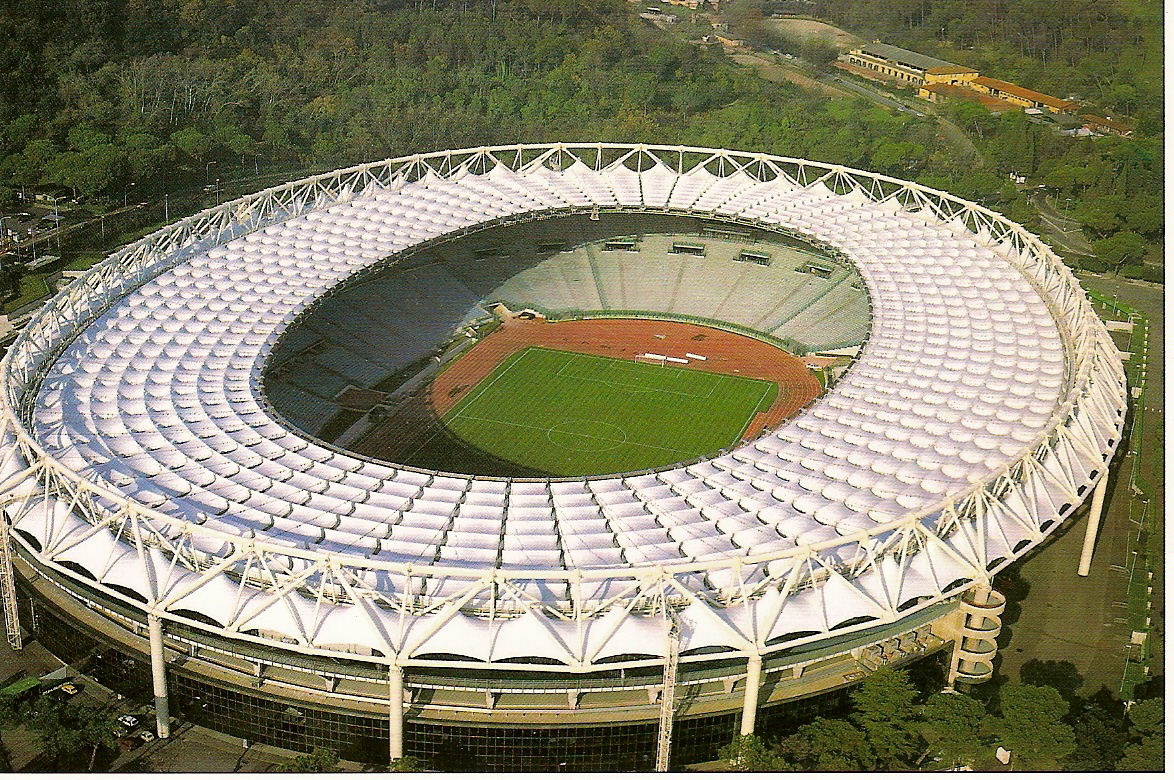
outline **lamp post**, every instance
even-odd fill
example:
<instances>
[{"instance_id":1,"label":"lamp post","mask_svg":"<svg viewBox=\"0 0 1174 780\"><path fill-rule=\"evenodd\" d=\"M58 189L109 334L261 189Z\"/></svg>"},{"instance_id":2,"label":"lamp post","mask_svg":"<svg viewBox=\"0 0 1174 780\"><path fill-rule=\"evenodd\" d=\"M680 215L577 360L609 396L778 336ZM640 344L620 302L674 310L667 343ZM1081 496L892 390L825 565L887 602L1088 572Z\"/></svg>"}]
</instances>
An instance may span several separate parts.
<instances>
[{"instance_id":1,"label":"lamp post","mask_svg":"<svg viewBox=\"0 0 1174 780\"><path fill-rule=\"evenodd\" d=\"M219 204L219 185L220 179L218 176L215 181L215 202Z\"/></svg>"},{"instance_id":2,"label":"lamp post","mask_svg":"<svg viewBox=\"0 0 1174 780\"><path fill-rule=\"evenodd\" d=\"M52 218L54 222L54 232L56 237L56 241L58 252L61 248L60 235L60 222L61 218L58 209L58 202L59 196L52 196L54 213Z\"/></svg>"},{"instance_id":3,"label":"lamp post","mask_svg":"<svg viewBox=\"0 0 1174 780\"><path fill-rule=\"evenodd\" d=\"M167 193L164 193L165 215L165 222L169 222L169 206L168 199L169 197Z\"/></svg>"},{"instance_id":4,"label":"lamp post","mask_svg":"<svg viewBox=\"0 0 1174 780\"><path fill-rule=\"evenodd\" d=\"M1073 200L1071 197L1065 199L1064 213L1067 218L1067 216L1070 202Z\"/></svg>"},{"instance_id":5,"label":"lamp post","mask_svg":"<svg viewBox=\"0 0 1174 780\"><path fill-rule=\"evenodd\" d=\"M136 182L132 181L124 187L123 207L126 208L127 204L127 194L129 187L134 187Z\"/></svg>"}]
</instances>

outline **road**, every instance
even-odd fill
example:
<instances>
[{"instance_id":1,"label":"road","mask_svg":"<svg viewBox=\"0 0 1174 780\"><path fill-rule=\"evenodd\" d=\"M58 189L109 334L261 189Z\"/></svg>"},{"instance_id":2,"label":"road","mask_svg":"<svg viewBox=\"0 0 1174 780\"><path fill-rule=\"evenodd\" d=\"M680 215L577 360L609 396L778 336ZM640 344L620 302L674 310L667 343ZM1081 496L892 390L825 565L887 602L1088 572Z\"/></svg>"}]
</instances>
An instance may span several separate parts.
<instances>
[{"instance_id":1,"label":"road","mask_svg":"<svg viewBox=\"0 0 1174 780\"><path fill-rule=\"evenodd\" d=\"M1037 208L1045 228L1045 236L1054 248L1066 255L1090 257L1095 254L1079 223L1054 208L1043 193L1036 191L1029 198Z\"/></svg>"},{"instance_id":2,"label":"road","mask_svg":"<svg viewBox=\"0 0 1174 780\"><path fill-rule=\"evenodd\" d=\"M727 49L727 53L735 63L741 66L751 68L763 79L777 83L791 83L802 88L821 93L829 97L848 98L852 96L848 91L833 83L820 81L810 75L807 70L793 65L785 65L771 54L743 50Z\"/></svg>"},{"instance_id":3,"label":"road","mask_svg":"<svg viewBox=\"0 0 1174 780\"><path fill-rule=\"evenodd\" d=\"M958 151L960 158L977 168L983 167L985 163L980 152L965 132L930 108L929 113L869 86L829 73L818 73L798 59L784 60L777 55L766 51L753 51L743 48L725 47L726 52L736 64L753 69L761 78L778 83L787 82L831 97L850 98L855 96L862 97L878 105L920 118L931 116L935 119L944 138Z\"/></svg>"}]
</instances>

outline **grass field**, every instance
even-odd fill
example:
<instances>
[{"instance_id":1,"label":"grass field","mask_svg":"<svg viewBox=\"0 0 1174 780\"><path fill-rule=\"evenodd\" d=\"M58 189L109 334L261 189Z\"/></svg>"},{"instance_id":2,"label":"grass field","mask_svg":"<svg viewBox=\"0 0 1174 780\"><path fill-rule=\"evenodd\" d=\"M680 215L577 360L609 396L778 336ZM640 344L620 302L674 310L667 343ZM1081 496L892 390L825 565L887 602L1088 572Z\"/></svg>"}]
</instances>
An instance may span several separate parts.
<instances>
[{"instance_id":1,"label":"grass field","mask_svg":"<svg viewBox=\"0 0 1174 780\"><path fill-rule=\"evenodd\" d=\"M442 418L446 429L469 445L493 457L556 476L601 474L657 467L709 454L738 441L756 413L767 410L777 397L778 387L772 382L532 347L510 356Z\"/></svg>"}]
</instances>

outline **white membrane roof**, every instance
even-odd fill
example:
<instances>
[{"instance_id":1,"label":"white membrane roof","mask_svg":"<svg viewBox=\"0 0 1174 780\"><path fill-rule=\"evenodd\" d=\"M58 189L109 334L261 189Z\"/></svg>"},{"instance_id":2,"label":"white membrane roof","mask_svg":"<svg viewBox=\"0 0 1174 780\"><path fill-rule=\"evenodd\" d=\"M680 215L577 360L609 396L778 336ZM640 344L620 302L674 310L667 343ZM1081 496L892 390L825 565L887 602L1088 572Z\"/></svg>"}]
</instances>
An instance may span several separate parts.
<instances>
[{"instance_id":1,"label":"white membrane roof","mask_svg":"<svg viewBox=\"0 0 1174 780\"><path fill-rule=\"evenodd\" d=\"M425 615L395 626L363 605L317 604L292 590L275 602L203 597L217 580L203 581L167 608L193 609L225 625L334 648L355 644L387 652L456 653L489 662L533 654L571 664L647 650L653 618L607 606L633 586L623 571L673 565L691 611L683 647L747 647L806 632L828 632L853 621L895 618L899 606L941 594L1042 538L1050 522L1069 513L1116 442L1123 388L1104 336L1093 338L1104 391L1064 425L1083 434L1080 443L1056 442L1010 489L984 505L972 529L954 530L941 509L1003 473L1045 439L1070 391L1075 357L1063 334L1073 326L1019 250L937 216L933 209L904 210L892 199L875 203L858 188L839 195L822 182L801 186L783 175L763 182L742 172L720 177L699 166L683 174L661 164L639 173L619 164L597 170L577 161L560 171L542 165L396 180L194 253L115 302L67 346L45 373L31 416L34 438L49 456L83 478L158 512L152 532L174 536L197 527L214 531L191 543L208 556L225 555L237 539L266 540L298 556L325 553L375 562L361 583L371 592L410 592L436 600L456 599L485 572L509 570L522 616L511 620ZM593 207L657 208L748 221L804 233L841 251L860 271L874 308L870 335L852 368L834 388L771 433L728 453L696 464L637 475L527 482L421 472L334 451L276 418L262 395L261 370L280 333L314 300L359 269L426 240L500 217ZM124 559L128 547L50 501L28 509L17 525L57 560L72 560L100 580L138 589L153 603L180 585L147 584ZM596 629L575 633L546 609L578 599L600 606ZM901 517L919 533L917 548L893 553ZM571 595L574 570L609 572L586 583L589 594ZM411 578L384 563L436 567L434 576ZM755 598L726 598L758 582ZM173 578L195 576L172 565Z\"/></svg>"}]
</instances>

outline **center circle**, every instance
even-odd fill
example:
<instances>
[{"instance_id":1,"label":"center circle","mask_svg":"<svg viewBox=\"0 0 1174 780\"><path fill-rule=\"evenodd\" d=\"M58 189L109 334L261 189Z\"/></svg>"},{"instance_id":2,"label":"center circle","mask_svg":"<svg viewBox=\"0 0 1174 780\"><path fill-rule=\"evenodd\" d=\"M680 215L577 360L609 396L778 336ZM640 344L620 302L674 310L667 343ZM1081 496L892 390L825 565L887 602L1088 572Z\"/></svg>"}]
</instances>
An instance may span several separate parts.
<instances>
[{"instance_id":1,"label":"center circle","mask_svg":"<svg viewBox=\"0 0 1174 780\"><path fill-rule=\"evenodd\" d=\"M615 449L626 443L628 439L625 431L618 426L605 422L582 419L574 419L561 422L548 430L547 435L548 440L557 446L579 452L601 452Z\"/></svg>"}]
</instances>

